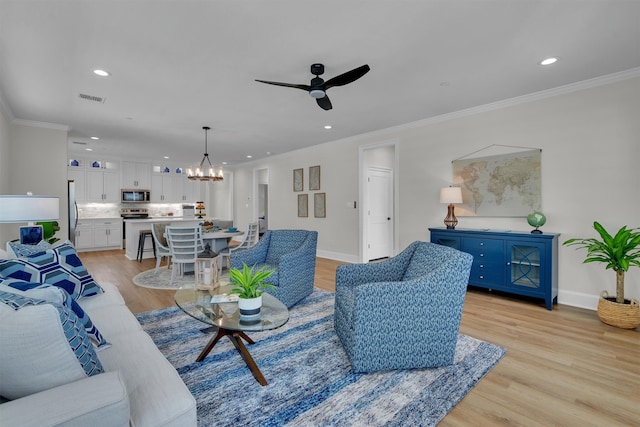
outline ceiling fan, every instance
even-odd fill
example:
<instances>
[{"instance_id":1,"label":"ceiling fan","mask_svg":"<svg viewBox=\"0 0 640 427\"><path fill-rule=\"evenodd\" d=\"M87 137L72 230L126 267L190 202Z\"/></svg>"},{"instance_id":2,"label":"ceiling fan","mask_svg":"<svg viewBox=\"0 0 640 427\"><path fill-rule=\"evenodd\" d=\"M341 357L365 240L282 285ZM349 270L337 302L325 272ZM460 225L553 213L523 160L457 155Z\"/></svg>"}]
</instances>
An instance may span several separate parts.
<instances>
[{"instance_id":1,"label":"ceiling fan","mask_svg":"<svg viewBox=\"0 0 640 427\"><path fill-rule=\"evenodd\" d=\"M311 73L316 76L312 78L309 85L275 82L255 79L258 82L279 86L301 89L309 92L312 97L316 99L317 104L324 110L332 110L332 105L330 100L326 93L327 90L335 86L342 86L354 82L370 71L370 67L366 64L344 73L330 79L325 82L320 76L324 73L324 65L318 63L310 65Z\"/></svg>"}]
</instances>

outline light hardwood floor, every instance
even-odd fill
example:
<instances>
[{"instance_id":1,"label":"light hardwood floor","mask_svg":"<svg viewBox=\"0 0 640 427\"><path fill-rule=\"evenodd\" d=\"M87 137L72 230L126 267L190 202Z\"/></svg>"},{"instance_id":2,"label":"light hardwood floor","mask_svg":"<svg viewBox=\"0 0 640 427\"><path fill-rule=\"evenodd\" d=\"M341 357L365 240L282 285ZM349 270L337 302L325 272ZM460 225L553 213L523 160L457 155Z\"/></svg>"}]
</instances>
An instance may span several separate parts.
<instances>
[{"instance_id":1,"label":"light hardwood floor","mask_svg":"<svg viewBox=\"0 0 640 427\"><path fill-rule=\"evenodd\" d=\"M640 426L640 332L636 330L622 330L601 323L593 311L561 305L554 306L554 311L545 310L543 302L521 300L507 296L471 290L467 294L461 327L461 333L499 345L507 349L507 354L464 398L443 420L439 426ZM141 263L127 260L123 251L104 251L79 254L81 259L98 282L111 282L117 285L133 313L173 306L173 291L152 290L135 286L131 279L136 273L155 267L155 260L145 260ZM318 258L315 282L317 287L331 291L335 289L335 269L340 262Z\"/></svg>"}]
</instances>

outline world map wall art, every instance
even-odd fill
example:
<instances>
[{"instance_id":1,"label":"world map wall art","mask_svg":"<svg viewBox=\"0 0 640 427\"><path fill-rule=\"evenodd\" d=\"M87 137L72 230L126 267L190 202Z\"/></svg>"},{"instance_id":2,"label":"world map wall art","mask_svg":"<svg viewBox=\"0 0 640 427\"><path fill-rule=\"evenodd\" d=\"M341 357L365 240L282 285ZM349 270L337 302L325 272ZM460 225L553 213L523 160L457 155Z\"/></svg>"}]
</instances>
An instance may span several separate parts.
<instances>
[{"instance_id":1,"label":"world map wall art","mask_svg":"<svg viewBox=\"0 0 640 427\"><path fill-rule=\"evenodd\" d=\"M530 213L541 209L541 150L537 149L483 157L453 160L452 164L454 185L462 188L463 203L456 206L456 215L462 216L526 217Z\"/></svg>"}]
</instances>

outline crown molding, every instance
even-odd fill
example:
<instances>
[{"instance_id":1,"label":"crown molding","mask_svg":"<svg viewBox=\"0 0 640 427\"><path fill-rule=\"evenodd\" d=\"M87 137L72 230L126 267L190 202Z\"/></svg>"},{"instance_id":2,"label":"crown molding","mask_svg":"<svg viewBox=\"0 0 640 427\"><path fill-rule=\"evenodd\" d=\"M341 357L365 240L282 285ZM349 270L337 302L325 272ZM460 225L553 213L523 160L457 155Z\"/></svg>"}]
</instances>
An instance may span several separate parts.
<instances>
[{"instance_id":1,"label":"crown molding","mask_svg":"<svg viewBox=\"0 0 640 427\"><path fill-rule=\"evenodd\" d=\"M640 77L640 67L631 69L570 84L551 89L503 100L492 103L470 108L391 127L349 137L330 142L331 143L345 143L358 140L369 137L378 137L403 131L430 125L509 107L536 101L588 89L606 85L634 78Z\"/></svg>"},{"instance_id":2,"label":"crown molding","mask_svg":"<svg viewBox=\"0 0 640 427\"><path fill-rule=\"evenodd\" d=\"M19 119L13 119L12 122L14 124L31 127L43 128L46 129L64 131L68 132L71 130L71 126L43 122L27 120Z\"/></svg>"}]
</instances>

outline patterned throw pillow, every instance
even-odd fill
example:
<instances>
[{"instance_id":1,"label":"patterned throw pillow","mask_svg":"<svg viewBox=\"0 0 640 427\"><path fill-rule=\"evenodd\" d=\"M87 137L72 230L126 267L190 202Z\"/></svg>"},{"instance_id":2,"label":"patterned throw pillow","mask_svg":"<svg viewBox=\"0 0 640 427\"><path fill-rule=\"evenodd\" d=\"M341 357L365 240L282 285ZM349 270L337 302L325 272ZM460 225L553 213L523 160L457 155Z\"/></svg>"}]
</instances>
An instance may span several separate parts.
<instances>
[{"instance_id":1,"label":"patterned throw pillow","mask_svg":"<svg viewBox=\"0 0 640 427\"><path fill-rule=\"evenodd\" d=\"M17 242L8 242L8 252L10 255L12 251L15 258L25 257L36 254L47 250L52 248L52 245L45 241L41 241L40 243L34 245L15 243Z\"/></svg>"},{"instance_id":2,"label":"patterned throw pillow","mask_svg":"<svg viewBox=\"0 0 640 427\"><path fill-rule=\"evenodd\" d=\"M5 285L11 288L21 291L23 296L39 299L54 303L58 303L73 311L83 325L87 334L99 348L108 348L110 345L103 337L98 329L92 322L89 316L82 308L64 289L48 284L21 281L16 279L0 279L0 285ZM45 292L51 289L55 289L53 296L51 293L47 294Z\"/></svg>"},{"instance_id":3,"label":"patterned throw pillow","mask_svg":"<svg viewBox=\"0 0 640 427\"><path fill-rule=\"evenodd\" d=\"M103 367L82 324L73 312L62 305L7 292L0 291L0 340L2 347L0 354L0 395L10 399L15 399L104 372Z\"/></svg>"},{"instance_id":4,"label":"patterned throw pillow","mask_svg":"<svg viewBox=\"0 0 640 427\"><path fill-rule=\"evenodd\" d=\"M0 260L0 278L11 278L31 282L46 283L60 287L66 291L75 300L82 296L87 297L103 292L102 288L96 283L81 262L72 243L68 241L63 244L47 250L24 258L9 260Z\"/></svg>"}]
</instances>

